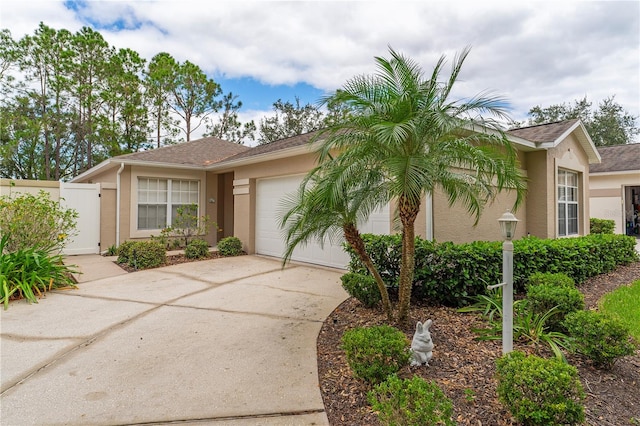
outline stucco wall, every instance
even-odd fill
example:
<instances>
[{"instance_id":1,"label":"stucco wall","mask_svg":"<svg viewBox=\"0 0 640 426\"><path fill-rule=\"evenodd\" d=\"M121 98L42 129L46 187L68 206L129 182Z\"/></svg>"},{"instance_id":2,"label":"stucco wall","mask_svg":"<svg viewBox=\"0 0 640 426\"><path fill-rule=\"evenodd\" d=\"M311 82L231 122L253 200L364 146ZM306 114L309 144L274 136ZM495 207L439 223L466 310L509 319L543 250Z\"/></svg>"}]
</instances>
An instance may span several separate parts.
<instances>
[{"instance_id":1,"label":"stucco wall","mask_svg":"<svg viewBox=\"0 0 640 426\"><path fill-rule=\"evenodd\" d=\"M501 233L498 220L508 209L512 210L516 197L514 192L502 192L492 203L485 206L476 227L474 224L475 218L469 214L463 206L458 203L449 208L447 196L441 191L436 191L433 198L434 228L434 239L439 242L450 241L456 243L465 243L475 241L496 241L501 240ZM527 229L526 202L516 211L512 211L519 220L516 230L515 238L521 238L527 234Z\"/></svg>"},{"instance_id":2,"label":"stucco wall","mask_svg":"<svg viewBox=\"0 0 640 426\"><path fill-rule=\"evenodd\" d=\"M554 203L555 192L553 188L555 180L554 175L553 166L549 164L547 151L526 152L525 160L528 176L528 185L525 210L527 221L527 232L531 235L541 238L545 238L554 233L555 219L555 209L549 212L549 205Z\"/></svg>"},{"instance_id":3,"label":"stucco wall","mask_svg":"<svg viewBox=\"0 0 640 426\"><path fill-rule=\"evenodd\" d=\"M60 192L59 188L60 184L58 181L24 180L20 179L12 179L0 178L0 196L9 196L18 193L28 193L36 196L41 190L48 192L51 200L58 201L60 196Z\"/></svg>"},{"instance_id":4,"label":"stucco wall","mask_svg":"<svg viewBox=\"0 0 640 426\"><path fill-rule=\"evenodd\" d=\"M101 251L105 251L110 247L116 244L116 240L115 236L116 232L116 188L115 183L105 182L107 183L101 183L101 200L100 233Z\"/></svg>"},{"instance_id":5,"label":"stucco wall","mask_svg":"<svg viewBox=\"0 0 640 426\"><path fill-rule=\"evenodd\" d=\"M558 212L557 205L557 173L559 169L571 171L578 173L579 190L579 235L586 235L589 231L589 171L588 158L581 145L573 135L569 135L566 139L557 146L546 151L538 151L526 152L525 161L528 174L528 189L526 206L527 230L531 235L541 238L558 238L557 219Z\"/></svg>"},{"instance_id":6,"label":"stucco wall","mask_svg":"<svg viewBox=\"0 0 640 426\"><path fill-rule=\"evenodd\" d=\"M223 200L220 199L218 190L219 180L219 175L212 173L206 173L206 182L201 185L201 192L204 191L204 195L205 201L203 214L209 217L210 223L209 231L205 239L210 245L214 245L218 240L218 233L217 229L221 226L220 221L223 214L222 208Z\"/></svg>"},{"instance_id":7,"label":"stucco wall","mask_svg":"<svg viewBox=\"0 0 640 426\"><path fill-rule=\"evenodd\" d=\"M554 169L551 171L553 174L553 186L550 191L554 195L553 202L549 206L549 213L553 212L553 217L557 218L557 178L557 170L562 169L578 173L579 210L579 226L578 235L587 235L589 232L589 221L590 217L589 204L589 161L587 156L577 139L574 135L570 135L555 148L549 150L549 155L553 160ZM558 231L554 221L554 229L549 238L558 237Z\"/></svg>"}]
</instances>

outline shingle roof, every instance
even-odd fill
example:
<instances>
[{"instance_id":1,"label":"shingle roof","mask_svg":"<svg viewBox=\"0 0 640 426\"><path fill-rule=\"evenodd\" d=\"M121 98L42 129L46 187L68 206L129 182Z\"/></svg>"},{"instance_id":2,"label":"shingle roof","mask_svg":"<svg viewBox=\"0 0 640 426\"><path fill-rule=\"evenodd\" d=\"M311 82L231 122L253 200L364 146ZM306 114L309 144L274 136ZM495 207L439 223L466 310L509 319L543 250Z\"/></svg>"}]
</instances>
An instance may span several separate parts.
<instances>
[{"instance_id":1,"label":"shingle roof","mask_svg":"<svg viewBox=\"0 0 640 426\"><path fill-rule=\"evenodd\" d=\"M277 151L300 146L310 143L315 135L316 136L318 132L316 131L279 140L254 147L249 150L239 153L231 157L225 159L225 161L232 161L240 159L252 157L258 155L265 154Z\"/></svg>"},{"instance_id":2,"label":"shingle roof","mask_svg":"<svg viewBox=\"0 0 640 426\"><path fill-rule=\"evenodd\" d=\"M205 166L219 162L231 156L251 150L251 148L238 144L222 140L215 137L207 137L198 140L171 145L147 151L137 152L116 157L115 160L120 159L188 165L201 166Z\"/></svg>"},{"instance_id":3,"label":"shingle roof","mask_svg":"<svg viewBox=\"0 0 640 426\"><path fill-rule=\"evenodd\" d=\"M572 120L543 124L516 129L509 130L508 133L536 143L554 142L578 121L578 119L572 119Z\"/></svg>"},{"instance_id":4,"label":"shingle roof","mask_svg":"<svg viewBox=\"0 0 640 426\"><path fill-rule=\"evenodd\" d=\"M590 166L590 173L624 171L629 171L631 170L640 171L640 143L635 144L617 145L598 148L602 160L600 164L594 164Z\"/></svg>"}]
</instances>

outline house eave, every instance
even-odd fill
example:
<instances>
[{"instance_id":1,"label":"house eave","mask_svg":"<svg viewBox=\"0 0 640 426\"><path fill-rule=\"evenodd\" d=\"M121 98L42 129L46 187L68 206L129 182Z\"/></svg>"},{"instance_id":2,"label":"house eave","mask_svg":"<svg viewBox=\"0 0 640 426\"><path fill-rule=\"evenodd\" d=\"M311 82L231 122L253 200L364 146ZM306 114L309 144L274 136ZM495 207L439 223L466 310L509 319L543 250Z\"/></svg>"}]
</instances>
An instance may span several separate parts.
<instances>
[{"instance_id":1,"label":"house eave","mask_svg":"<svg viewBox=\"0 0 640 426\"><path fill-rule=\"evenodd\" d=\"M638 175L636 176L640 177L640 170L619 170L617 171L595 172L589 172L590 176L596 176L594 177L605 176L619 176L624 175L629 176L633 176Z\"/></svg>"},{"instance_id":2,"label":"house eave","mask_svg":"<svg viewBox=\"0 0 640 426\"><path fill-rule=\"evenodd\" d=\"M154 167L161 168L166 168L186 170L190 170L205 171L205 166L198 165L182 164L163 162L159 162L113 158L104 161L98 165L73 178L70 182L84 181L102 172L113 168L118 167L122 164L132 166Z\"/></svg>"},{"instance_id":3,"label":"house eave","mask_svg":"<svg viewBox=\"0 0 640 426\"><path fill-rule=\"evenodd\" d=\"M210 171L216 171L268 161L275 160L313 153L321 141L317 141L302 145L261 154L259 154L234 160L222 161L205 167L205 170Z\"/></svg>"}]
</instances>

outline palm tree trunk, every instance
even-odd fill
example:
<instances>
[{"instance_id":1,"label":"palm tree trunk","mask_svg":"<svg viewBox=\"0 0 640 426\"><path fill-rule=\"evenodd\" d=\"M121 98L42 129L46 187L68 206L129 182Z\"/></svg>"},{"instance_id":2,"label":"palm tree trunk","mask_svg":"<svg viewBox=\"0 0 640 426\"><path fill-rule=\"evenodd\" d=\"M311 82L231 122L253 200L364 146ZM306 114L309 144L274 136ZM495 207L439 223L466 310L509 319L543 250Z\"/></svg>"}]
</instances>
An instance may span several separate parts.
<instances>
[{"instance_id":1,"label":"palm tree trunk","mask_svg":"<svg viewBox=\"0 0 640 426\"><path fill-rule=\"evenodd\" d=\"M399 302L398 323L404 325L408 320L415 265L415 233L414 224L420 207L419 202L415 203L402 196L399 201L399 214L402 225L402 256L399 281Z\"/></svg>"},{"instance_id":2,"label":"palm tree trunk","mask_svg":"<svg viewBox=\"0 0 640 426\"><path fill-rule=\"evenodd\" d=\"M390 324L393 320L393 313L387 289L377 269L366 251L364 243L358 230L354 224L346 224L343 228L345 238L359 256L360 260L364 263L368 270L374 278L376 282L381 295L383 310Z\"/></svg>"}]
</instances>

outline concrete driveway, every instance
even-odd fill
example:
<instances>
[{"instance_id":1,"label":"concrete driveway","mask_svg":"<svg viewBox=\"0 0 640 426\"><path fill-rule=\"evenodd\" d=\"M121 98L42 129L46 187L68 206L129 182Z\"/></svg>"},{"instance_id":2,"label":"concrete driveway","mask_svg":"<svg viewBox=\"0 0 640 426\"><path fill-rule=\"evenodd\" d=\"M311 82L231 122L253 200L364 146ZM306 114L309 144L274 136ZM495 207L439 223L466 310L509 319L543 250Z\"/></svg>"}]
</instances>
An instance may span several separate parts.
<instances>
[{"instance_id":1,"label":"concrete driveway","mask_svg":"<svg viewBox=\"0 0 640 426\"><path fill-rule=\"evenodd\" d=\"M110 277L80 284L78 290L63 290L50 293L37 304L30 305L23 301L14 302L1 315L1 425L120 425L143 424L286 425L328 425L318 384L316 357L316 338L326 316L348 296L340 286L341 271L294 264L283 270L279 261L255 256L242 256L186 264Z\"/></svg>"}]
</instances>

